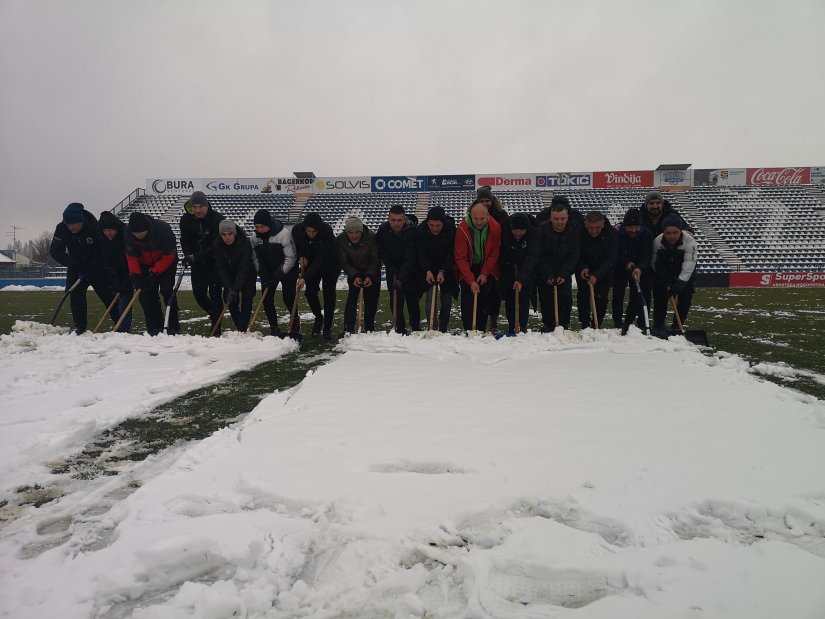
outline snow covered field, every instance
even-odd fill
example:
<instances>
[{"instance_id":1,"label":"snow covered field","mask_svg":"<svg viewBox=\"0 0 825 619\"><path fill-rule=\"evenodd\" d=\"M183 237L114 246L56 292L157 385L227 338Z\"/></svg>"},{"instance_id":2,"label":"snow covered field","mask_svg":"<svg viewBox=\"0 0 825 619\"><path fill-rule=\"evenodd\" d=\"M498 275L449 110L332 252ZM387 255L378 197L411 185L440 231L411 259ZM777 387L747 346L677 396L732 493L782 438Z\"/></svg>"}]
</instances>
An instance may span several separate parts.
<instances>
[{"instance_id":1,"label":"snow covered field","mask_svg":"<svg viewBox=\"0 0 825 619\"><path fill-rule=\"evenodd\" d=\"M271 394L243 422L146 464L139 484L118 494L111 488L50 503L47 518L34 508L0 529L0 609L8 617L200 617L629 617L822 618L825 609L825 403L753 377L744 361L729 355L705 356L679 339L664 341L588 330L580 334L528 334L516 338L352 336L339 345L346 351L288 392ZM50 452L72 449L118 415L140 413L106 409L115 393L145 410L192 382L203 382L282 352L270 338L154 338L120 335L70 337L35 333L28 327L0 339L3 408L2 479L4 486L45 471L40 463ZM41 552L28 552L41 539Z\"/></svg>"}]
</instances>

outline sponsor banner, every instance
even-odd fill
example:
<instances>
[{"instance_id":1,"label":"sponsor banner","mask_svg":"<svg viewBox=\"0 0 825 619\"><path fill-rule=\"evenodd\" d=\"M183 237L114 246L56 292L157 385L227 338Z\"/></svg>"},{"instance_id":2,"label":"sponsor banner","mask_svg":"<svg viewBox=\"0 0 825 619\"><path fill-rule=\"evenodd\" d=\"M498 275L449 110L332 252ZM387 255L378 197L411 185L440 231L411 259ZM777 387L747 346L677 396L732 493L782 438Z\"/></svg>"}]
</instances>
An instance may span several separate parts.
<instances>
[{"instance_id":1,"label":"sponsor banner","mask_svg":"<svg viewBox=\"0 0 825 619\"><path fill-rule=\"evenodd\" d=\"M415 192L427 190L427 177L403 176L383 176L381 177L371 177L371 190L378 193L387 192Z\"/></svg>"},{"instance_id":2,"label":"sponsor banner","mask_svg":"<svg viewBox=\"0 0 825 619\"><path fill-rule=\"evenodd\" d=\"M654 186L664 190L681 190L689 188L693 183L693 169L687 169L685 170L657 170L654 174Z\"/></svg>"},{"instance_id":3,"label":"sponsor banner","mask_svg":"<svg viewBox=\"0 0 825 619\"><path fill-rule=\"evenodd\" d=\"M812 167L810 174L810 182L813 184L825 184L825 167Z\"/></svg>"},{"instance_id":4,"label":"sponsor banner","mask_svg":"<svg viewBox=\"0 0 825 619\"><path fill-rule=\"evenodd\" d=\"M785 168L751 168L747 169L747 185L789 185L810 184L811 169L808 167L787 167Z\"/></svg>"},{"instance_id":5,"label":"sponsor banner","mask_svg":"<svg viewBox=\"0 0 825 619\"><path fill-rule=\"evenodd\" d=\"M269 179L272 193L314 193L314 183L316 179L309 179L289 177L282 177L278 178Z\"/></svg>"},{"instance_id":6,"label":"sponsor banner","mask_svg":"<svg viewBox=\"0 0 825 619\"><path fill-rule=\"evenodd\" d=\"M591 188L593 185L593 176L591 172L561 172L557 173L542 174L535 177L535 184L536 188L541 189L547 188L551 189L560 188Z\"/></svg>"},{"instance_id":7,"label":"sponsor banner","mask_svg":"<svg viewBox=\"0 0 825 619\"><path fill-rule=\"evenodd\" d=\"M625 171L593 172L593 188L633 188L640 187L645 188L654 186L654 173L651 169L646 171Z\"/></svg>"},{"instance_id":8,"label":"sponsor banner","mask_svg":"<svg viewBox=\"0 0 825 619\"><path fill-rule=\"evenodd\" d=\"M772 288L799 287L825 287L825 272L778 272L774 273L730 273L730 287L749 287Z\"/></svg>"},{"instance_id":9,"label":"sponsor banner","mask_svg":"<svg viewBox=\"0 0 825 619\"><path fill-rule=\"evenodd\" d=\"M476 188L486 186L490 186L493 192L520 190L530 190L535 189L535 174L485 174L476 176Z\"/></svg>"},{"instance_id":10,"label":"sponsor banner","mask_svg":"<svg viewBox=\"0 0 825 619\"><path fill-rule=\"evenodd\" d=\"M146 184L146 190L147 194L156 195L174 195L178 194L187 195L197 190L204 190L202 179L182 178L172 178L170 179L147 179Z\"/></svg>"},{"instance_id":11,"label":"sponsor banner","mask_svg":"<svg viewBox=\"0 0 825 619\"><path fill-rule=\"evenodd\" d=\"M747 185L747 170L740 168L727 168L723 169L697 169L693 171L693 185L713 185L722 186L743 185Z\"/></svg>"},{"instance_id":12,"label":"sponsor banner","mask_svg":"<svg viewBox=\"0 0 825 619\"><path fill-rule=\"evenodd\" d=\"M313 190L318 193L322 192L337 193L370 193L371 189L371 177L320 177L315 179L313 186Z\"/></svg>"},{"instance_id":13,"label":"sponsor banner","mask_svg":"<svg viewBox=\"0 0 825 619\"><path fill-rule=\"evenodd\" d=\"M203 187L203 191L209 194L240 194L263 193L273 193L273 183L272 179L257 178L247 178L243 179L233 178L224 178L222 179L200 179Z\"/></svg>"},{"instance_id":14,"label":"sponsor banner","mask_svg":"<svg viewBox=\"0 0 825 619\"><path fill-rule=\"evenodd\" d=\"M476 188L476 175L466 174L460 175L434 176L427 176L427 185L429 191L460 191L465 190L474 191Z\"/></svg>"}]
</instances>

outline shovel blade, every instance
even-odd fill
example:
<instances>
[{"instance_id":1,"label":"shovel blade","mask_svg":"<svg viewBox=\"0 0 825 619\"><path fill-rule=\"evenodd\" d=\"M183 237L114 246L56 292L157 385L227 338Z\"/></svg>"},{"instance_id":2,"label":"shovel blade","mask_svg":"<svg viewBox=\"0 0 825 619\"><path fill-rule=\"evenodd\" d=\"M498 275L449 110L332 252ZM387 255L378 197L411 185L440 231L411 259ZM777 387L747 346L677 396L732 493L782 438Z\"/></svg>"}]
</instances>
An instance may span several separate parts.
<instances>
[{"instance_id":1,"label":"shovel blade","mask_svg":"<svg viewBox=\"0 0 825 619\"><path fill-rule=\"evenodd\" d=\"M672 336L682 336L691 343L699 346L710 347L707 332L703 330L696 330L688 329L683 332L676 329L650 329L650 335L662 339L666 339Z\"/></svg>"},{"instance_id":2,"label":"shovel blade","mask_svg":"<svg viewBox=\"0 0 825 619\"><path fill-rule=\"evenodd\" d=\"M282 339L286 339L286 338L295 340L299 343L301 343L303 339L303 335L299 332L293 333L281 333L277 336Z\"/></svg>"}]
</instances>

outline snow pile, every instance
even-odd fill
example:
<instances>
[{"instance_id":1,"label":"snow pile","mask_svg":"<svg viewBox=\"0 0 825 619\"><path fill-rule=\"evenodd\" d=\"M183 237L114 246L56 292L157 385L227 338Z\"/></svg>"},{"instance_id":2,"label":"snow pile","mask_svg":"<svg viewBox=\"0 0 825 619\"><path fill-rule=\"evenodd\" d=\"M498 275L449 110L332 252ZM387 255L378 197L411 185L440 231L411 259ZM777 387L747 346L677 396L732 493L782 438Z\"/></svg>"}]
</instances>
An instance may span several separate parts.
<instances>
[{"instance_id":1,"label":"snow pile","mask_svg":"<svg viewBox=\"0 0 825 619\"><path fill-rule=\"evenodd\" d=\"M43 286L27 285L10 285L6 286L0 287L0 291L5 292L38 292L43 291L52 292L56 291L65 292L65 287L61 285L47 285Z\"/></svg>"},{"instance_id":2,"label":"snow pile","mask_svg":"<svg viewBox=\"0 0 825 619\"><path fill-rule=\"evenodd\" d=\"M36 481L46 472L42 461L60 457L81 448L90 438L124 419L138 416L180 395L294 350L296 346L292 341L228 332L221 338L162 335L155 337L117 333L66 335L68 328L18 320L9 335L0 335L0 398L2 405L0 440L0 491Z\"/></svg>"},{"instance_id":3,"label":"snow pile","mask_svg":"<svg viewBox=\"0 0 825 619\"><path fill-rule=\"evenodd\" d=\"M21 558L18 539L1 540L0 596L14 617L379 617L631 617L820 618L825 612L825 405L749 374L746 362L734 357L705 357L678 337L665 341L586 330L580 335L527 334L515 338L352 336L339 345L347 352L316 371L291 392L269 395L244 421L186 449L169 469L109 509L93 505L36 527L41 539L61 528L65 541L31 559ZM96 360L77 348L71 361L78 373ZM119 388L138 390L124 374ZM34 393L31 410L42 405Z\"/></svg>"}]
</instances>

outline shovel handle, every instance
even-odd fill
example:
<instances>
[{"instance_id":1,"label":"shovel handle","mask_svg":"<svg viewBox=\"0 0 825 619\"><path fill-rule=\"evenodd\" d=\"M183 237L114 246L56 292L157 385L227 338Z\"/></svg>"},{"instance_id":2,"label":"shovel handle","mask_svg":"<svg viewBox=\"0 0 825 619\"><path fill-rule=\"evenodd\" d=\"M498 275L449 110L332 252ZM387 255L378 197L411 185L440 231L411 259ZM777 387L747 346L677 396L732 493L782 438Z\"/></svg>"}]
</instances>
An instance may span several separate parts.
<instances>
[{"instance_id":1,"label":"shovel handle","mask_svg":"<svg viewBox=\"0 0 825 619\"><path fill-rule=\"evenodd\" d=\"M475 331L477 330L477 318L478 296L478 291L474 291L473 305L472 324L472 330Z\"/></svg>"},{"instance_id":2,"label":"shovel handle","mask_svg":"<svg viewBox=\"0 0 825 619\"><path fill-rule=\"evenodd\" d=\"M246 332L249 333L251 332L257 317L259 313L265 299L269 292L269 287L264 287L261 297L259 301L256 305L255 310L251 317L249 325Z\"/></svg>"},{"instance_id":3,"label":"shovel handle","mask_svg":"<svg viewBox=\"0 0 825 619\"><path fill-rule=\"evenodd\" d=\"M211 329L209 337L214 337L221 324L225 314L229 306L229 302L224 302L221 312L217 320Z\"/></svg>"},{"instance_id":4,"label":"shovel handle","mask_svg":"<svg viewBox=\"0 0 825 619\"><path fill-rule=\"evenodd\" d=\"M596 307L595 294L594 284L588 282L590 290L590 301L592 316L593 323L597 331L599 329L599 325Z\"/></svg>"},{"instance_id":5,"label":"shovel handle","mask_svg":"<svg viewBox=\"0 0 825 619\"><path fill-rule=\"evenodd\" d=\"M429 318L429 330L432 331L434 326L435 311L436 303L437 288L437 284L433 283L431 291L431 300Z\"/></svg>"},{"instance_id":6,"label":"shovel handle","mask_svg":"<svg viewBox=\"0 0 825 619\"><path fill-rule=\"evenodd\" d=\"M92 333L97 333L102 325L107 316L110 314L115 304L118 300L120 296L120 292L117 292L114 297L112 301L106 309L104 313L95 327Z\"/></svg>"},{"instance_id":7,"label":"shovel handle","mask_svg":"<svg viewBox=\"0 0 825 619\"><path fill-rule=\"evenodd\" d=\"M360 333L362 325L363 316L364 294L364 290L363 286L359 288L358 305L358 313L357 318L356 333Z\"/></svg>"},{"instance_id":8,"label":"shovel handle","mask_svg":"<svg viewBox=\"0 0 825 619\"><path fill-rule=\"evenodd\" d=\"M671 296L670 299L672 308L674 312L674 318L678 328L680 332L684 334L685 331L683 325L680 315L678 311L677 302L677 296Z\"/></svg>"},{"instance_id":9,"label":"shovel handle","mask_svg":"<svg viewBox=\"0 0 825 619\"><path fill-rule=\"evenodd\" d=\"M293 326L295 322L297 314L298 304L301 291L300 288L296 288L296 291L290 316L289 331L290 335L297 332L293 330Z\"/></svg>"},{"instance_id":10,"label":"shovel handle","mask_svg":"<svg viewBox=\"0 0 825 619\"><path fill-rule=\"evenodd\" d=\"M117 331L126 317L129 313L136 302L140 294L141 290L138 287L135 291L129 303L122 313L119 319L113 327L112 332Z\"/></svg>"}]
</instances>

